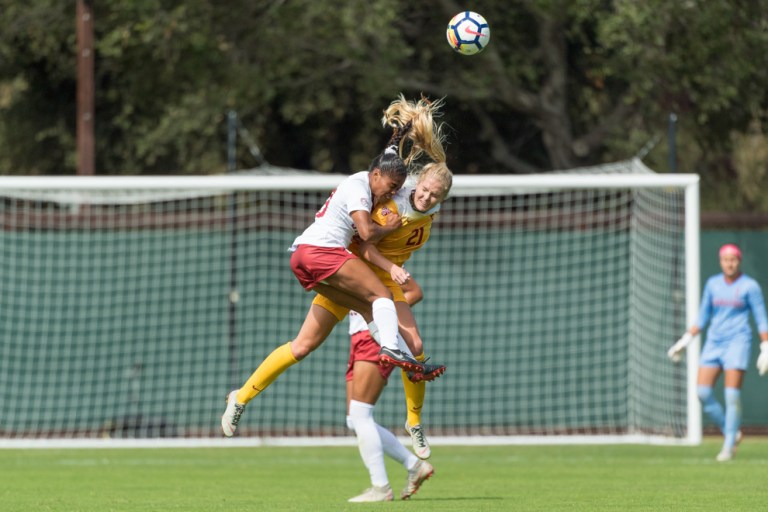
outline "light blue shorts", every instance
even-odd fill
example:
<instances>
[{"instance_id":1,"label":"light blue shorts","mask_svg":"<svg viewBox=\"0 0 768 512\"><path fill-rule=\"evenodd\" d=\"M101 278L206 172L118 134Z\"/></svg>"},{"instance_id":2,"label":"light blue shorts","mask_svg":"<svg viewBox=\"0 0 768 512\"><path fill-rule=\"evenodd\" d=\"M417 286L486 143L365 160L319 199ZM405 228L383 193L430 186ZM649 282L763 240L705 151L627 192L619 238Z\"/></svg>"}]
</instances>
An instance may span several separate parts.
<instances>
[{"instance_id":1,"label":"light blue shorts","mask_svg":"<svg viewBox=\"0 0 768 512\"><path fill-rule=\"evenodd\" d=\"M700 366L713 367L719 367L725 369L729 369L746 370L750 361L752 339L751 336L738 336L740 337L731 338L724 340L706 340L700 356Z\"/></svg>"}]
</instances>

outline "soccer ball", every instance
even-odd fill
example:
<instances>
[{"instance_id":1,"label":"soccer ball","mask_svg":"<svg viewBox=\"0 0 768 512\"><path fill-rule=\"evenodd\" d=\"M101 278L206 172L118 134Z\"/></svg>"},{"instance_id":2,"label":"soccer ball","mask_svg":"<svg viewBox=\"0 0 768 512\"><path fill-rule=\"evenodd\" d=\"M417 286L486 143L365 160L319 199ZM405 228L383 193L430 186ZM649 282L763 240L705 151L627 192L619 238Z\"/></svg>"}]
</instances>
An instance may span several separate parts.
<instances>
[{"instance_id":1,"label":"soccer ball","mask_svg":"<svg viewBox=\"0 0 768 512\"><path fill-rule=\"evenodd\" d=\"M446 33L447 39L450 45L458 52L464 55L472 55L478 53L483 50L488 43L490 38L490 28L485 18L476 12L468 11L463 11L454 16L449 22Z\"/></svg>"}]
</instances>

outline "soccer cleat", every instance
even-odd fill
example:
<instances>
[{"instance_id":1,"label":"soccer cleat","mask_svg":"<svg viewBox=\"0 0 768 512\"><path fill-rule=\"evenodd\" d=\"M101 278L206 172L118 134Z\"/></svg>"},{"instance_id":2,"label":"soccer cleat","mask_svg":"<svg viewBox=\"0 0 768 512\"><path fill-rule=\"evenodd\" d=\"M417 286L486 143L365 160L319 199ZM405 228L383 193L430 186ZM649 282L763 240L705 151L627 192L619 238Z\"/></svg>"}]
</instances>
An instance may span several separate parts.
<instances>
[{"instance_id":1,"label":"soccer cleat","mask_svg":"<svg viewBox=\"0 0 768 512\"><path fill-rule=\"evenodd\" d=\"M734 445L732 449L730 450L723 448L716 458L717 462L724 462L732 460L735 456L738 448L743 438L743 434L741 430L736 433Z\"/></svg>"},{"instance_id":2,"label":"soccer cleat","mask_svg":"<svg viewBox=\"0 0 768 512\"><path fill-rule=\"evenodd\" d=\"M419 460L413 470L409 470L408 475L407 484L401 494L401 499L406 500L418 491L422 484L434 474L434 469L431 464L423 460Z\"/></svg>"},{"instance_id":3,"label":"soccer cleat","mask_svg":"<svg viewBox=\"0 0 768 512\"><path fill-rule=\"evenodd\" d=\"M730 461L732 460L734 456L734 452L732 450L724 449L716 456L716 460L719 462L725 462Z\"/></svg>"},{"instance_id":4,"label":"soccer cleat","mask_svg":"<svg viewBox=\"0 0 768 512\"><path fill-rule=\"evenodd\" d=\"M421 372L407 372L407 376L410 381L416 383L423 381L431 382L446 372L446 367L443 365L428 364L424 363L424 370Z\"/></svg>"},{"instance_id":5,"label":"soccer cleat","mask_svg":"<svg viewBox=\"0 0 768 512\"><path fill-rule=\"evenodd\" d=\"M348 502L374 502L393 501L394 497L393 491L389 485L382 487L374 486L366 490L361 494L349 499Z\"/></svg>"},{"instance_id":6,"label":"soccer cleat","mask_svg":"<svg viewBox=\"0 0 768 512\"><path fill-rule=\"evenodd\" d=\"M415 454L421 459L428 459L431 455L431 451L430 446L426 438L422 425L416 425L411 427L406 420L405 426L405 430L411 436L412 444Z\"/></svg>"},{"instance_id":7,"label":"soccer cleat","mask_svg":"<svg viewBox=\"0 0 768 512\"><path fill-rule=\"evenodd\" d=\"M232 437L237 429L240 418L244 411L245 405L237 402L236 397L238 390L232 390L227 396L225 400L227 404L225 411L221 418L221 425L225 437Z\"/></svg>"},{"instance_id":8,"label":"soccer cleat","mask_svg":"<svg viewBox=\"0 0 768 512\"><path fill-rule=\"evenodd\" d=\"M386 347L381 347L379 354L379 363L383 366L396 366L402 368L407 372L420 373L424 371L424 365L401 351L397 349L390 349Z\"/></svg>"}]
</instances>

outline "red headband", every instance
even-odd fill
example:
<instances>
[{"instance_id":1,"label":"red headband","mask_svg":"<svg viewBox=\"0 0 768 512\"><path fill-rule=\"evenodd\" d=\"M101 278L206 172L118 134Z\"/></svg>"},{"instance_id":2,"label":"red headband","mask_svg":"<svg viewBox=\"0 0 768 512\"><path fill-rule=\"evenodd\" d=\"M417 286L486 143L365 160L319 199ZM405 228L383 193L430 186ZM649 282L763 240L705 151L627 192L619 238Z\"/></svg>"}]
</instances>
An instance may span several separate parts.
<instances>
[{"instance_id":1,"label":"red headband","mask_svg":"<svg viewBox=\"0 0 768 512\"><path fill-rule=\"evenodd\" d=\"M722 257L726 255L733 255L737 257L741 262L742 258L742 253L738 246L734 244L725 244L720 248L719 253L719 257Z\"/></svg>"}]
</instances>

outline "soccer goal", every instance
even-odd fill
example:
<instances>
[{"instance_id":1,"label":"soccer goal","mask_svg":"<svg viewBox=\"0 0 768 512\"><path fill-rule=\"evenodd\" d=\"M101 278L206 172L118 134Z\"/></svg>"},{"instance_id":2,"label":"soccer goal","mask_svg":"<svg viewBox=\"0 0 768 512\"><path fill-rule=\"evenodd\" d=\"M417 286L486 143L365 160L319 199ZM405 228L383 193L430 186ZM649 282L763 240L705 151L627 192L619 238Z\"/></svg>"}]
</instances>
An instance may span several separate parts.
<instances>
[{"instance_id":1,"label":"soccer goal","mask_svg":"<svg viewBox=\"0 0 768 512\"><path fill-rule=\"evenodd\" d=\"M180 177L0 177L0 330L0 446L73 446L355 443L345 428L345 375L349 341L342 323L324 345L249 404L235 439L222 440L219 425L226 392L241 385L268 352L296 335L311 301L290 272L287 249L343 176L305 175ZM423 416L432 443L621 442L699 443L702 421L695 393L696 347L689 349L686 362L675 365L666 358L666 350L695 318L699 297L698 176L652 173L638 159L605 166L541 175L459 176L434 225L430 243L407 264L426 294L415 310L429 356L448 367L447 374L428 386ZM377 421L400 433L406 412L400 379L395 375L376 408Z\"/></svg>"}]
</instances>

